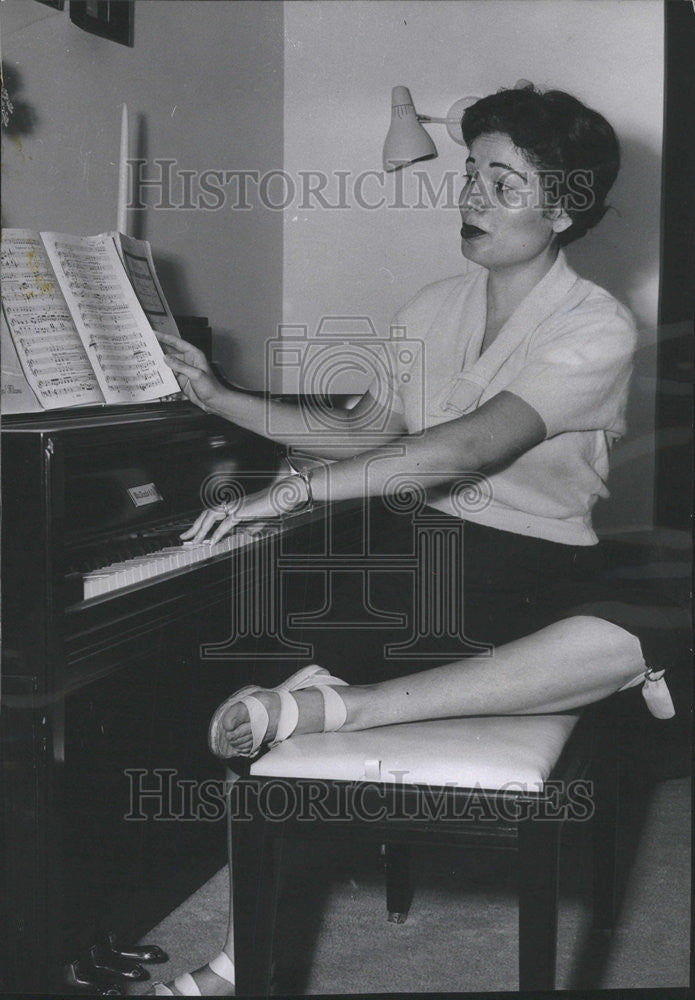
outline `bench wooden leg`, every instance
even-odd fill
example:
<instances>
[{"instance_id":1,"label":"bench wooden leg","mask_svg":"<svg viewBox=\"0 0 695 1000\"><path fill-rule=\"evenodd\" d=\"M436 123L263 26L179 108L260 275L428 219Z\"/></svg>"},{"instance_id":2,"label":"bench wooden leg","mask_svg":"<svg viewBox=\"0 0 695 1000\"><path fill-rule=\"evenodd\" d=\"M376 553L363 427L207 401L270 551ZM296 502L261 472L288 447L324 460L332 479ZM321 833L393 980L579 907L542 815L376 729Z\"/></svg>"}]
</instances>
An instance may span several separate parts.
<instances>
[{"instance_id":1,"label":"bench wooden leg","mask_svg":"<svg viewBox=\"0 0 695 1000\"><path fill-rule=\"evenodd\" d=\"M259 819L232 822L233 847L232 854L232 870L236 996L269 996L271 990L274 934L278 896L278 880L282 840L273 824Z\"/></svg>"},{"instance_id":2,"label":"bench wooden leg","mask_svg":"<svg viewBox=\"0 0 695 1000\"><path fill-rule=\"evenodd\" d=\"M527 818L518 824L518 842L520 878L519 885L519 991L554 990L555 981L558 893L559 838L560 823L550 820Z\"/></svg>"},{"instance_id":3,"label":"bench wooden leg","mask_svg":"<svg viewBox=\"0 0 695 1000\"><path fill-rule=\"evenodd\" d=\"M614 754L609 754L594 762L594 796L595 812L593 820L593 930L608 935L614 929L616 910L616 871L617 849L618 807L618 763Z\"/></svg>"},{"instance_id":4,"label":"bench wooden leg","mask_svg":"<svg viewBox=\"0 0 695 1000\"><path fill-rule=\"evenodd\" d=\"M406 844L386 843L385 848L386 887L388 920L395 923L402 924L406 920L412 898L412 890L410 866L410 847Z\"/></svg>"}]
</instances>

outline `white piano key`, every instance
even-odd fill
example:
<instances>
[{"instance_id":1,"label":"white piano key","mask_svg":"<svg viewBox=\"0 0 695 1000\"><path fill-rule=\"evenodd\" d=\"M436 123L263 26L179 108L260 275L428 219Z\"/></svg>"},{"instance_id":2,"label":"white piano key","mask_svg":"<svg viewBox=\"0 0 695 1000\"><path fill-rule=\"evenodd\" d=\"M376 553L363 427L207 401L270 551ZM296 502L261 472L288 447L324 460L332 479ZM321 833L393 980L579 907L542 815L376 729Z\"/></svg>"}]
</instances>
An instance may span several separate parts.
<instances>
[{"instance_id":1,"label":"white piano key","mask_svg":"<svg viewBox=\"0 0 695 1000\"><path fill-rule=\"evenodd\" d=\"M187 541L177 545L169 545L151 553L135 556L129 559L112 563L85 574L83 578L84 598L103 595L130 585L153 580L169 572L183 569L252 545L271 535L281 533L282 527L268 524L261 532L248 532L242 529L225 536L213 545L208 539L200 542Z\"/></svg>"},{"instance_id":2,"label":"white piano key","mask_svg":"<svg viewBox=\"0 0 695 1000\"><path fill-rule=\"evenodd\" d=\"M90 597L97 596L105 590L109 579L109 574L93 572L85 576L84 581L84 595L85 599Z\"/></svg>"}]
</instances>

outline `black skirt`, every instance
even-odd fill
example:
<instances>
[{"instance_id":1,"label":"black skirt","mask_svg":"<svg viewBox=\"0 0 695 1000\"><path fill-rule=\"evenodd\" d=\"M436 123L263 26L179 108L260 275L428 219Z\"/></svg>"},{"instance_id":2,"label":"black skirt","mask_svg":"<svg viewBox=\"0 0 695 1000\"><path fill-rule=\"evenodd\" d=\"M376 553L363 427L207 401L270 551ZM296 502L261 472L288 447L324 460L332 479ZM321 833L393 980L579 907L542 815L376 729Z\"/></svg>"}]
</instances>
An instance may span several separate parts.
<instances>
[{"instance_id":1,"label":"black skirt","mask_svg":"<svg viewBox=\"0 0 695 1000\"><path fill-rule=\"evenodd\" d=\"M285 632L291 639L312 643L314 660L351 683L369 683L441 665L530 634L554 622L575 615L592 615L614 622L639 637L646 663L654 669L671 668L678 655L672 619L658 596L640 588L628 587L614 579L601 546L570 546L467 522L427 507L417 513L396 513L378 499L367 508L368 537L362 536L355 551L336 554L333 567L313 574L310 565L300 588L295 575L282 600L289 617L299 615Z\"/></svg>"}]
</instances>

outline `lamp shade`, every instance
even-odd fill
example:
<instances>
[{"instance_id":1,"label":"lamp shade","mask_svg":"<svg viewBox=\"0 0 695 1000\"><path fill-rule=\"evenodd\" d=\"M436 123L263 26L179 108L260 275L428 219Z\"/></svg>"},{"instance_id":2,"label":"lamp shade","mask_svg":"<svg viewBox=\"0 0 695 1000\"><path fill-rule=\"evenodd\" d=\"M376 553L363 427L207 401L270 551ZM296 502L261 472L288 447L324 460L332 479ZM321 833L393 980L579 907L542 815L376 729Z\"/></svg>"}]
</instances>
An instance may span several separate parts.
<instances>
[{"instance_id":1,"label":"lamp shade","mask_svg":"<svg viewBox=\"0 0 695 1000\"><path fill-rule=\"evenodd\" d=\"M437 149L431 138L418 120L409 89L403 86L397 86L392 89L392 107L390 127L383 148L383 169L389 172L420 159L437 156Z\"/></svg>"}]
</instances>

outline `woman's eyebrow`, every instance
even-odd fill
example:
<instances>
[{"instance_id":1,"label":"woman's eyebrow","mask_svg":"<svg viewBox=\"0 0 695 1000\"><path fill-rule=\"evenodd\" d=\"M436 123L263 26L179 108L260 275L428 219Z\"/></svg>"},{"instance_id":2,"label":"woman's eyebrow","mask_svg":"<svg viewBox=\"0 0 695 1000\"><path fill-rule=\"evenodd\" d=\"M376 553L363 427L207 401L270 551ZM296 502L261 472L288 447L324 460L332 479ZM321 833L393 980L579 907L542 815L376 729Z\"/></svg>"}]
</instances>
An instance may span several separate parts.
<instances>
[{"instance_id":1,"label":"woman's eyebrow","mask_svg":"<svg viewBox=\"0 0 695 1000\"><path fill-rule=\"evenodd\" d=\"M509 172L516 174L518 176L526 183L528 182L528 177L523 173L516 170L507 164L493 161L494 162L490 162L489 167L496 167L504 169ZM472 156L468 156L466 160L466 165L471 164L475 164L477 160Z\"/></svg>"},{"instance_id":2,"label":"woman's eyebrow","mask_svg":"<svg viewBox=\"0 0 695 1000\"><path fill-rule=\"evenodd\" d=\"M510 172L515 174L521 178L524 182L528 182L528 178L526 174L520 172L511 167L510 165L498 162L492 162L488 165L491 167L495 167L502 168Z\"/></svg>"}]
</instances>

